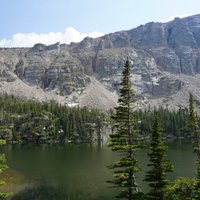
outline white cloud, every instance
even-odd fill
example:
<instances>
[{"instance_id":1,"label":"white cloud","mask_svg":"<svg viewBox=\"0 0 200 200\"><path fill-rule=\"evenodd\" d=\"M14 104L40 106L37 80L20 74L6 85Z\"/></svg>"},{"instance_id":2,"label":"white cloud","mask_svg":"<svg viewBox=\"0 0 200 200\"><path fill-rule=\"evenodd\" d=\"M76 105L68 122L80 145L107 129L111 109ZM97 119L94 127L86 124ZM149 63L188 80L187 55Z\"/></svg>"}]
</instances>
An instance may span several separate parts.
<instances>
[{"instance_id":1,"label":"white cloud","mask_svg":"<svg viewBox=\"0 0 200 200\"><path fill-rule=\"evenodd\" d=\"M164 22L168 22L174 20L176 17L181 18L185 18L183 17L191 16L191 14L179 14L181 15L176 14L171 16L170 16L165 20L161 21Z\"/></svg>"},{"instance_id":2,"label":"white cloud","mask_svg":"<svg viewBox=\"0 0 200 200\"><path fill-rule=\"evenodd\" d=\"M81 33L74 28L73 27L69 27L63 32L50 32L45 34L31 33L26 34L22 33L17 33L13 35L11 39L7 39L7 38L0 40L0 47L31 47L35 44L38 43L42 43L47 45L52 44L57 42L69 44L71 42L78 42L82 40L84 38L88 36L93 38L102 36L105 33L97 32L85 33Z\"/></svg>"}]
</instances>

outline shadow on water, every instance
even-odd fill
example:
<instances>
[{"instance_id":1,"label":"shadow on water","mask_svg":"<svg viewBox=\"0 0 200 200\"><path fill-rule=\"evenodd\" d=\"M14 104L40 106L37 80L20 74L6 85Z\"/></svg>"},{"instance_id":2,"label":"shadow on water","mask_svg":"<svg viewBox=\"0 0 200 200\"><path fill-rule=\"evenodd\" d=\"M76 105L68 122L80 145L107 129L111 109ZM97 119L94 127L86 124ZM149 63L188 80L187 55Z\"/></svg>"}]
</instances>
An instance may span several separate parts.
<instances>
[{"instance_id":1,"label":"shadow on water","mask_svg":"<svg viewBox=\"0 0 200 200\"><path fill-rule=\"evenodd\" d=\"M27 188L21 191L12 197L10 200L112 200L109 198L101 197L101 196L97 198L93 197L88 193L89 194L79 191L74 191L73 193L68 191L62 187L54 184L43 183L36 186L30 187L32 188Z\"/></svg>"},{"instance_id":2,"label":"shadow on water","mask_svg":"<svg viewBox=\"0 0 200 200\"><path fill-rule=\"evenodd\" d=\"M113 158L112 152L106 147L86 145L55 146L24 146L14 145L12 146L6 146L3 150L6 155L9 167L24 175L32 184L25 188L18 190L16 189L15 195L12 200L18 199L23 200L27 199L30 200L39 199L52 200L50 199L61 200L63 199L68 200L78 199L87 200L111 200L114 195L108 184L105 182L111 177L111 173L107 168Z\"/></svg>"}]
</instances>

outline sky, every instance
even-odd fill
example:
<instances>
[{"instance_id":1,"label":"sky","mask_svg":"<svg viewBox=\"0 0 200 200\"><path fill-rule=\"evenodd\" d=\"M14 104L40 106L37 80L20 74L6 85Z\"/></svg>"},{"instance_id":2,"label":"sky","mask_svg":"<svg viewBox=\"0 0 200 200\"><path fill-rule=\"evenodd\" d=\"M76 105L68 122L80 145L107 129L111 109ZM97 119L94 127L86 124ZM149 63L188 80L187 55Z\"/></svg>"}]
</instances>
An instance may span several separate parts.
<instances>
[{"instance_id":1,"label":"sky","mask_svg":"<svg viewBox=\"0 0 200 200\"><path fill-rule=\"evenodd\" d=\"M87 36L92 37L98 37L108 33L124 30L128 30L152 21L157 22L164 22L172 20L175 17L183 17L196 14L200 14L200 0L0 0L0 5L1 9L0 14L0 47L27 47L32 46L36 43L51 44L58 42L69 44L71 42L78 42Z\"/></svg>"}]
</instances>

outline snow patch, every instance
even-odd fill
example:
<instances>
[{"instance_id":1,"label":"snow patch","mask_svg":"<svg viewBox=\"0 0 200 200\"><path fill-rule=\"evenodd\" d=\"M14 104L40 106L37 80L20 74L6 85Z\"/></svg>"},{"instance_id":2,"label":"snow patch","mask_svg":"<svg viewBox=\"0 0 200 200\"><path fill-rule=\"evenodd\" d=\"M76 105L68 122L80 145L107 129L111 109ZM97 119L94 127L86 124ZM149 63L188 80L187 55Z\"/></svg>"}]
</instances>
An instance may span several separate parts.
<instances>
[{"instance_id":1,"label":"snow patch","mask_svg":"<svg viewBox=\"0 0 200 200\"><path fill-rule=\"evenodd\" d=\"M66 103L67 106L72 107L78 106L78 103Z\"/></svg>"},{"instance_id":2,"label":"snow patch","mask_svg":"<svg viewBox=\"0 0 200 200\"><path fill-rule=\"evenodd\" d=\"M159 77L153 77L152 76L151 81L154 85L159 85L158 81L160 80Z\"/></svg>"},{"instance_id":3,"label":"snow patch","mask_svg":"<svg viewBox=\"0 0 200 200\"><path fill-rule=\"evenodd\" d=\"M141 82L142 78L141 75L137 74L134 74L131 79L131 82Z\"/></svg>"}]
</instances>

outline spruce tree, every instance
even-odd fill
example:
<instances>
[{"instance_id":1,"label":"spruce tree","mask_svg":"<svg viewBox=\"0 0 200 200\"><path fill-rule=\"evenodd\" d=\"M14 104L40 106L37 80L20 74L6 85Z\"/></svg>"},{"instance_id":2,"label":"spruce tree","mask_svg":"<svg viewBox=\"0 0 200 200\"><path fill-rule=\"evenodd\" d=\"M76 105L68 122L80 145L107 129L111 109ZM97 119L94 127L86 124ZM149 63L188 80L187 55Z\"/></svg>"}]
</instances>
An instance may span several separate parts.
<instances>
[{"instance_id":1,"label":"spruce tree","mask_svg":"<svg viewBox=\"0 0 200 200\"><path fill-rule=\"evenodd\" d=\"M194 101L193 95L190 92L189 94L189 111L188 126L189 130L192 136L195 137L195 133L198 127L197 119L197 115L195 110Z\"/></svg>"},{"instance_id":2,"label":"spruce tree","mask_svg":"<svg viewBox=\"0 0 200 200\"><path fill-rule=\"evenodd\" d=\"M1 153L0 156L0 173L4 172L7 168L6 160L5 155L6 154ZM0 192L0 200L2 200L7 198L13 193L5 192ZM5 141L0 139L0 146L5 145ZM4 181L0 180L0 186L7 184L4 182Z\"/></svg>"},{"instance_id":3,"label":"spruce tree","mask_svg":"<svg viewBox=\"0 0 200 200\"><path fill-rule=\"evenodd\" d=\"M200 199L200 132L198 122L198 118L196 110L195 112L194 100L193 96L190 92L189 97L189 112L188 127L190 132L193 137L193 140L194 152L196 155L196 175L195 179L196 181L195 186L194 199Z\"/></svg>"},{"instance_id":4,"label":"spruce tree","mask_svg":"<svg viewBox=\"0 0 200 200\"><path fill-rule=\"evenodd\" d=\"M154 200L165 200L164 196L166 188L168 182L166 178L167 173L172 171L172 166L169 161L166 157L166 147L161 137L161 131L160 120L157 113L156 112L154 122L152 126L151 140L150 149L150 153L148 153L149 159L150 157L150 162L148 165L151 169L146 173L145 180L149 184L150 188L150 190L147 195L147 199Z\"/></svg>"},{"instance_id":5,"label":"spruce tree","mask_svg":"<svg viewBox=\"0 0 200 200\"><path fill-rule=\"evenodd\" d=\"M109 136L111 140L109 145L112 149L114 151L118 153L120 157L120 159L111 165L110 164L109 168L113 169L113 180L108 181L113 184L113 187L117 189L118 194L116 196L117 198L130 200L138 198L139 192L136 177L136 173L140 170L138 166L138 162L136 158L136 151L139 147L138 142L138 134L136 130L135 131L136 121L133 109L133 104L135 101L135 94L132 88L131 82L130 77L131 79L131 65L128 59L127 59L122 72L122 78L120 92L120 96L118 100L119 105L115 109L115 114L113 117L116 131Z\"/></svg>"}]
</instances>

